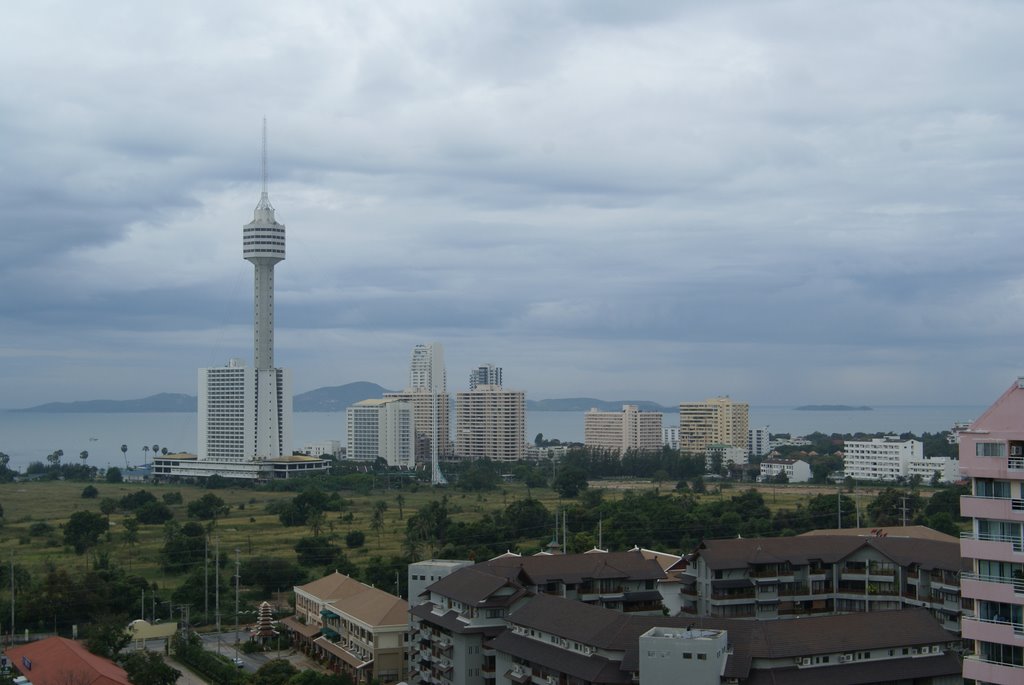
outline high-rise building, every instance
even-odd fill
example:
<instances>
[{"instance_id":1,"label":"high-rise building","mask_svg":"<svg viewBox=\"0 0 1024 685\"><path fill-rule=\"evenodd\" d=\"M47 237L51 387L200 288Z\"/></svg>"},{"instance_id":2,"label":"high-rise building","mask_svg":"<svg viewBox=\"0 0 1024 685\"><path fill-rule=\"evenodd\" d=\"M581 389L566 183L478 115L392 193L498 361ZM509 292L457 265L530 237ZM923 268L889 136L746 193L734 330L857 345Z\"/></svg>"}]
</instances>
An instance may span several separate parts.
<instances>
[{"instance_id":1,"label":"high-rise building","mask_svg":"<svg viewBox=\"0 0 1024 685\"><path fill-rule=\"evenodd\" d=\"M515 461L524 458L526 424L525 395L523 391L505 390L497 385L482 385L473 390L456 393L456 438L455 451L457 457L469 459L490 459L496 461Z\"/></svg>"},{"instance_id":2,"label":"high-rise building","mask_svg":"<svg viewBox=\"0 0 1024 685\"><path fill-rule=\"evenodd\" d=\"M771 450L770 433L768 425L760 428L753 428L749 429L748 452L750 456L759 457L766 456Z\"/></svg>"},{"instance_id":3,"label":"high-rise building","mask_svg":"<svg viewBox=\"0 0 1024 685\"><path fill-rule=\"evenodd\" d=\"M399 399L410 403L413 408L416 462L427 462L431 463L432 483L441 484L446 482L439 465L440 457L450 455L450 428L449 397L447 392L446 375L442 345L438 341L427 344L418 344L413 348L410 365L409 385L404 391L384 394L385 399Z\"/></svg>"},{"instance_id":4,"label":"high-rise building","mask_svg":"<svg viewBox=\"0 0 1024 685\"><path fill-rule=\"evenodd\" d=\"M641 412L636 405L623 405L622 412L602 412L593 407L584 415L585 421L584 443L586 447L610 451L621 456L628 451L647 452L660 451L663 445L662 424L663 415L659 412Z\"/></svg>"},{"instance_id":5,"label":"high-rise building","mask_svg":"<svg viewBox=\"0 0 1024 685\"><path fill-rule=\"evenodd\" d=\"M346 460L373 460L383 458L389 466L412 468L414 464L413 409L412 404L396 399L368 399L349 406L346 411L347 429L347 441Z\"/></svg>"},{"instance_id":6,"label":"high-rise building","mask_svg":"<svg viewBox=\"0 0 1024 685\"><path fill-rule=\"evenodd\" d=\"M876 438L866 441L845 441L843 446L844 456L844 475L855 480L869 480L895 482L907 476L910 462L923 459L923 443L916 440L901 441L896 435L883 438Z\"/></svg>"},{"instance_id":7,"label":"high-rise building","mask_svg":"<svg viewBox=\"0 0 1024 685\"><path fill-rule=\"evenodd\" d=\"M704 455L710 445L722 445L747 449L749 434L749 405L745 403L735 403L728 397L717 397L700 402L680 404L679 439L679 451L686 453Z\"/></svg>"},{"instance_id":8,"label":"high-rise building","mask_svg":"<svg viewBox=\"0 0 1024 685\"><path fill-rule=\"evenodd\" d=\"M243 258L254 265L254 367L247 367L242 359L233 359L224 367L200 369L198 373L198 458L190 461L177 457L154 461L154 475L159 476L207 476L216 474L227 477L262 479L286 477L290 474L324 470L328 463L318 459L292 457L291 442L292 412L292 395L289 371L274 366L274 267L285 258L285 226L277 221L268 196L266 166L266 127L263 123L262 192L254 211L253 220L243 227Z\"/></svg>"},{"instance_id":9,"label":"high-rise building","mask_svg":"<svg viewBox=\"0 0 1024 685\"><path fill-rule=\"evenodd\" d=\"M469 385L469 389L473 390L482 385L491 385L502 386L502 368L489 364L485 364L474 369L470 372Z\"/></svg>"},{"instance_id":10,"label":"high-rise building","mask_svg":"<svg viewBox=\"0 0 1024 685\"><path fill-rule=\"evenodd\" d=\"M967 429L959 433L959 462L961 473L971 481L970 495L961 497L961 516L971 519L970 531L961 534L961 554L971 571L961 573L961 593L967 606L973 606L973 617L963 617L961 635L974 646L962 665L965 681L1009 685L1024 682L1024 644L1021 637L1024 624L1024 380L1022 376Z\"/></svg>"}]
</instances>

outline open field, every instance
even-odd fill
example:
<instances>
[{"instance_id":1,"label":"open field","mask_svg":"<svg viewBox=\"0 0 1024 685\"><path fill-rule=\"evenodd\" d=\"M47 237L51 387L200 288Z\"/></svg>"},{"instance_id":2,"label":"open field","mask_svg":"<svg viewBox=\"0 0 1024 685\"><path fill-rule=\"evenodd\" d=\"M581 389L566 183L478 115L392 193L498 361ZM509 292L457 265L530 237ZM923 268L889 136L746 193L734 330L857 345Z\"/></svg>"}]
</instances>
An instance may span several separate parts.
<instances>
[{"instance_id":1,"label":"open field","mask_svg":"<svg viewBox=\"0 0 1024 685\"><path fill-rule=\"evenodd\" d=\"M51 564L71 570L84 570L94 563L94 552L109 554L111 560L165 589L177 587L185 577L165 574L158 560L164 542L162 525L140 525L138 543L131 546L124 543L123 513L110 514L110 533L100 546L81 556L63 544L61 527L74 512L84 510L100 512L100 502L105 498L117 499L144 488L160 499L164 493L181 492L184 502L170 507L179 523L187 522L187 505L211 491L230 505L230 514L218 520L212 534L211 559L218 541L221 558L234 562L236 551L241 561L262 557L295 558L294 545L299 538L312 534L307 527L283 527L276 515L267 513L267 505L276 500L291 499L298 493L260 491L242 488L210 490L190 485L116 484L94 483L100 494L92 500L80 497L85 483L52 481L0 484L0 501L4 514L4 524L0 531L0 563L8 564L11 558L34 574ZM328 512L324 533L334 538L355 565L363 566L372 556L401 555L407 518L421 507L448 495L452 521L475 521L486 513L501 510L513 501L528 497L526 486L506 484L488 493L464 493L457 490L420 487L416 492L378 489L366 495L343 490L340 494L350 503L343 512ZM836 487L797 485L756 485L770 509L794 508L815 494L835 494ZM675 483L655 483L643 480L592 481L591 487L605 490L605 499L618 500L628 491L671 493ZM561 500L548 488L534 488L528 493L554 512ZM724 488L718 495L716 483L701 499L729 498L752 486L745 483ZM372 511L377 501L386 502L385 525L378 537L371 524ZM862 512L877 493L877 488L861 488L855 493L843 493L858 499ZM351 550L345 547L345 534L357 529L365 533L365 545ZM53 531L34 535L29 531L33 523L48 522ZM522 542L525 549L538 548L547 538ZM401 509L398 504L399 494L405 499ZM925 487L921 495L931 495Z\"/></svg>"}]
</instances>

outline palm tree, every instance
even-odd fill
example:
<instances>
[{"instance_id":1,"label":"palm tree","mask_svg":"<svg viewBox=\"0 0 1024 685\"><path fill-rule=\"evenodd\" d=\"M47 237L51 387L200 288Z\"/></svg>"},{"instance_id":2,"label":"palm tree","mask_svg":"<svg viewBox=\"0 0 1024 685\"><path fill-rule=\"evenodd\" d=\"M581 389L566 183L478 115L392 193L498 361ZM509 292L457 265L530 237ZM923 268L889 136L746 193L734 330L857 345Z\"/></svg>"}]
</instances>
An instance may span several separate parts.
<instances>
[{"instance_id":1,"label":"palm tree","mask_svg":"<svg viewBox=\"0 0 1024 685\"><path fill-rule=\"evenodd\" d=\"M128 462L127 455L128 447L126 444L122 444L120 448L124 456L126 465L126 468L128 468Z\"/></svg>"},{"instance_id":2,"label":"palm tree","mask_svg":"<svg viewBox=\"0 0 1024 685\"><path fill-rule=\"evenodd\" d=\"M151 448L154 456L154 460L159 453L159 445L157 444L153 444Z\"/></svg>"},{"instance_id":3,"label":"palm tree","mask_svg":"<svg viewBox=\"0 0 1024 685\"><path fill-rule=\"evenodd\" d=\"M143 449L144 453L144 466L148 461L148 453L150 449L149 445L144 445L142 449Z\"/></svg>"},{"instance_id":4,"label":"palm tree","mask_svg":"<svg viewBox=\"0 0 1024 685\"><path fill-rule=\"evenodd\" d=\"M396 502L398 506L399 510L399 520L403 520L403 508L406 501L404 495L400 493L396 498Z\"/></svg>"},{"instance_id":5,"label":"palm tree","mask_svg":"<svg viewBox=\"0 0 1024 685\"><path fill-rule=\"evenodd\" d=\"M83 450L82 452L81 450L79 457L82 461L83 465L85 465L86 461L88 458L89 454L87 450Z\"/></svg>"},{"instance_id":6,"label":"palm tree","mask_svg":"<svg viewBox=\"0 0 1024 685\"><path fill-rule=\"evenodd\" d=\"M371 519L371 526L377 534L378 540L378 548L380 548L381 542L381 532L384 526L384 513L388 507L387 502L380 500L375 503L373 513Z\"/></svg>"}]
</instances>

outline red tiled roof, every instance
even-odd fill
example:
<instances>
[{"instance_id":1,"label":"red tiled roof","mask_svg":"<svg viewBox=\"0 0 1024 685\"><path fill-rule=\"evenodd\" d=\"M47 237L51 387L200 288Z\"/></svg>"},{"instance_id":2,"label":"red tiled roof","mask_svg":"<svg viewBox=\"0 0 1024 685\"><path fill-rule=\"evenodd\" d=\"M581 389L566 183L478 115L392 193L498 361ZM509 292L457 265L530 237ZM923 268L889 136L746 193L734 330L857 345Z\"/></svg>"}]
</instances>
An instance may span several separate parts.
<instances>
[{"instance_id":1,"label":"red tiled roof","mask_svg":"<svg viewBox=\"0 0 1024 685\"><path fill-rule=\"evenodd\" d=\"M126 672L111 661L92 654L85 649L80 643L60 637L52 637L30 643L10 648L7 651L13 665L35 685L61 685L71 681L85 685L131 685Z\"/></svg>"}]
</instances>

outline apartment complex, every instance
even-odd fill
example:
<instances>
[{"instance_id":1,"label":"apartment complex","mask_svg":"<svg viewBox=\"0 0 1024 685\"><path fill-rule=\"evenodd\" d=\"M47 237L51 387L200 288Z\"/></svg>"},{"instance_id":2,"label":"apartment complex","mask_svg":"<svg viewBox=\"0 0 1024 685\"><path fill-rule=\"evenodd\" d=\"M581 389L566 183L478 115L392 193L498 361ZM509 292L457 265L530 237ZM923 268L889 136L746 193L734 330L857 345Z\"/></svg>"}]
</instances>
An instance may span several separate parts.
<instances>
[{"instance_id":1,"label":"apartment complex","mask_svg":"<svg viewBox=\"0 0 1024 685\"><path fill-rule=\"evenodd\" d=\"M746 449L749 441L749 404L733 402L729 397L718 397L699 402L679 404L679 449L683 452L693 454L705 454L708 447L712 445L724 445Z\"/></svg>"},{"instance_id":2,"label":"apartment complex","mask_svg":"<svg viewBox=\"0 0 1024 685\"><path fill-rule=\"evenodd\" d=\"M963 596L974 604L974 617L964 619L963 636L973 642L973 653L964 660L964 678L980 683L1012 684L1024 682L1024 377L1019 379L967 429L959 433L960 470L971 482L971 494L961 498L961 516L971 517L971 531L962 535L961 550L970 570L962 576Z\"/></svg>"},{"instance_id":3,"label":"apartment complex","mask_svg":"<svg viewBox=\"0 0 1024 685\"><path fill-rule=\"evenodd\" d=\"M810 481L812 476L810 465L803 460L782 458L770 458L763 460L760 464L760 478L763 482L777 477L781 474L785 474L787 483L802 483Z\"/></svg>"},{"instance_id":4,"label":"apartment complex","mask_svg":"<svg viewBox=\"0 0 1024 685\"><path fill-rule=\"evenodd\" d=\"M846 476L858 480L870 480L894 482L907 476L910 461L923 459L923 444L916 440L902 441L895 437L890 436L883 438L875 438L868 441L845 441L844 446L844 471Z\"/></svg>"},{"instance_id":5,"label":"apartment complex","mask_svg":"<svg viewBox=\"0 0 1024 685\"><path fill-rule=\"evenodd\" d=\"M456 432L455 453L458 458L469 459L488 459L496 461L520 461L525 454L526 409L525 392L506 389L495 385L479 385L475 389L456 393Z\"/></svg>"},{"instance_id":6,"label":"apartment complex","mask_svg":"<svg viewBox=\"0 0 1024 685\"><path fill-rule=\"evenodd\" d=\"M390 467L414 468L415 464L414 451L414 413L412 404L395 398L364 400L346 408L347 438L346 459L373 461L379 458L384 459Z\"/></svg>"},{"instance_id":7,"label":"apartment complex","mask_svg":"<svg viewBox=\"0 0 1024 685\"><path fill-rule=\"evenodd\" d=\"M447 482L440 470L439 459L451 454L449 401L442 344L436 342L426 344L417 344L412 350L410 363L409 384L404 391L384 394L384 399L397 399L410 403L413 408L415 451L415 461L423 463L430 463L432 484L442 484Z\"/></svg>"},{"instance_id":8,"label":"apartment complex","mask_svg":"<svg viewBox=\"0 0 1024 685\"><path fill-rule=\"evenodd\" d=\"M753 428L749 429L748 447L748 454L753 457L762 457L770 453L772 449L769 429L768 425L760 428Z\"/></svg>"},{"instance_id":9,"label":"apartment complex","mask_svg":"<svg viewBox=\"0 0 1024 685\"><path fill-rule=\"evenodd\" d=\"M663 445L662 422L663 415L659 412L642 412L634 405L623 405L622 412L603 412L593 407L585 414L584 443L586 447L607 451L621 456L629 451L640 452L653 452L660 451Z\"/></svg>"},{"instance_id":10,"label":"apartment complex","mask_svg":"<svg viewBox=\"0 0 1024 685\"><path fill-rule=\"evenodd\" d=\"M400 598L364 584L343 574L336 572L305 585L294 587L296 604L294 617L285 618L280 623L290 635L295 646L326 663L331 670L349 675L355 683L398 683L407 677L409 634L408 603Z\"/></svg>"},{"instance_id":11,"label":"apartment complex","mask_svg":"<svg viewBox=\"0 0 1024 685\"><path fill-rule=\"evenodd\" d=\"M729 618L774 619L822 614L887 611L905 608L926 608L943 628L959 633L961 620L960 575L963 566L957 539L938 534L932 539L875 535L868 537L839 534L768 538L705 540L695 553L688 570L691 585L681 588L684 599L681 614Z\"/></svg>"}]
</instances>

